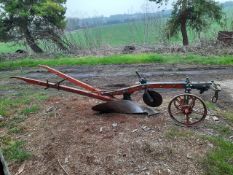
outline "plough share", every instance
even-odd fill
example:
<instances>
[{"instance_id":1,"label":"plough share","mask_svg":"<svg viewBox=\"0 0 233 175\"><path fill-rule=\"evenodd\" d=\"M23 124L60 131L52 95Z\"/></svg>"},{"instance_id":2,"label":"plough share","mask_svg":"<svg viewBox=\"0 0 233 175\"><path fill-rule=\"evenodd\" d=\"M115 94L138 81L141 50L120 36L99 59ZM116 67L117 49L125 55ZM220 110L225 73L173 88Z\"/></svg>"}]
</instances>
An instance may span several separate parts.
<instances>
[{"instance_id":1,"label":"plough share","mask_svg":"<svg viewBox=\"0 0 233 175\"><path fill-rule=\"evenodd\" d=\"M132 86L110 91L108 90L101 90L74 78L61 72L57 70L44 65L39 66L46 69L49 72L58 76L63 79L61 81L54 83L48 81L42 81L34 79L22 77L10 77L22 80L30 84L39 85L45 87L45 89L52 88L69 92L75 93L81 95L86 96L100 100L106 102L97 105L92 108L93 110L98 111L104 113L115 113L138 114L146 114L150 115L155 114L154 110L150 107L157 107L161 105L163 101L162 95L154 90L157 89L183 89L185 93L175 96L170 102L168 106L168 112L170 116L173 120L179 124L189 127L197 124L204 120L207 114L207 108L205 104L201 98L195 95L191 94L191 90L199 90L201 94L210 89L214 90L214 95L212 99L212 102L216 103L218 99L218 94L221 90L221 86L213 81L209 82L191 82L188 77L185 82L149 82L144 78L137 72L136 73L139 79L139 84L134 85ZM141 106L137 103L132 101L131 95L138 91L143 91L143 100L145 104L149 107ZM73 84L82 88L83 89L79 89L72 87L61 84L66 80ZM122 96L124 98L119 98L118 96Z\"/></svg>"}]
</instances>

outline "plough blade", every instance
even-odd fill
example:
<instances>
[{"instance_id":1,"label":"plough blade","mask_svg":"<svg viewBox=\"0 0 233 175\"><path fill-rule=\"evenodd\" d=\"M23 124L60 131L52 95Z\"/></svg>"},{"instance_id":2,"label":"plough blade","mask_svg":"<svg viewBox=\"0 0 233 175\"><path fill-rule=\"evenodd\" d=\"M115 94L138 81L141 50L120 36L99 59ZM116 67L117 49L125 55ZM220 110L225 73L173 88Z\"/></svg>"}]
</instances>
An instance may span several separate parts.
<instances>
[{"instance_id":1,"label":"plough blade","mask_svg":"<svg viewBox=\"0 0 233 175\"><path fill-rule=\"evenodd\" d=\"M158 114L158 112L157 112L152 109L147 107L141 106L135 102L128 100L120 100L116 101L111 101L104 103L99 104L93 107L92 109L95 111L101 112L104 113L114 113L131 114L146 114L150 116L153 115Z\"/></svg>"}]
</instances>

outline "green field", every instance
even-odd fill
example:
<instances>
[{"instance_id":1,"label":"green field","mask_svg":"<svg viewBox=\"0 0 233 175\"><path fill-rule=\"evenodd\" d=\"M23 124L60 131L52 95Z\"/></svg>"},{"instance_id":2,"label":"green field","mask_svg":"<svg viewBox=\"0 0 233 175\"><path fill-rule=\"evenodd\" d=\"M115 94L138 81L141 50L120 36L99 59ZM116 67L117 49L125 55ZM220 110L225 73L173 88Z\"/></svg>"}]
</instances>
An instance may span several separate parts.
<instances>
[{"instance_id":1,"label":"green field","mask_svg":"<svg viewBox=\"0 0 233 175\"><path fill-rule=\"evenodd\" d=\"M99 48L102 46L111 46L115 47L118 46L122 46L130 44L136 44L141 45L145 44L148 45L164 43L177 44L182 44L182 40L180 35L172 38L168 41L165 36L164 31L164 27L166 23L166 18L155 18L153 19L148 19L140 21L131 22L119 24L107 25L100 25L97 27L82 29L75 31L71 32L67 32L65 36L68 41L76 45L79 49ZM233 25L232 21L233 17L233 7L228 7L224 9L225 15L223 18L221 27L219 24L213 23L211 25L207 30L202 32L200 36L203 39L216 39L218 31L223 30L233 30ZM25 49L22 45L9 43L0 43L0 53L4 53L13 52L20 48ZM189 37L191 44L199 40L198 35L196 32L189 30ZM49 43L44 43L40 46L48 52L53 52L53 49L48 48Z\"/></svg>"}]
</instances>

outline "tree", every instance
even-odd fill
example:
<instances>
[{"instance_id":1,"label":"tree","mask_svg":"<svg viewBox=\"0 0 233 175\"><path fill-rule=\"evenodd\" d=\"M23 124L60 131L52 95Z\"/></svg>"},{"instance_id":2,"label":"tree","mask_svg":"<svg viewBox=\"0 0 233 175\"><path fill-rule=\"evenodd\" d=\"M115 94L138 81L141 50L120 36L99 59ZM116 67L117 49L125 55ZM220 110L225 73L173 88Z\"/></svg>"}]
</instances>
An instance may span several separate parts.
<instances>
[{"instance_id":1,"label":"tree","mask_svg":"<svg viewBox=\"0 0 233 175\"><path fill-rule=\"evenodd\" d=\"M57 44L60 49L66 49L62 42L60 37L57 33L64 30L65 26L65 15L66 9L64 6L66 0L0 0L0 17L1 15L0 24L0 41L15 41L24 40L28 45L35 53L40 53L44 51L39 47L38 42L41 39L50 39Z\"/></svg>"},{"instance_id":2,"label":"tree","mask_svg":"<svg viewBox=\"0 0 233 175\"><path fill-rule=\"evenodd\" d=\"M168 38L175 35L180 31L182 35L183 40L183 44L184 46L189 45L189 42L187 30L189 28L198 32L201 32L211 24L211 22L216 21L220 23L222 16L222 8L218 3L213 0L178 0L173 4L173 8L170 19L167 22L166 29L166 33L168 37ZM153 1L159 4L165 3L169 0L150 0L148 1Z\"/></svg>"}]
</instances>

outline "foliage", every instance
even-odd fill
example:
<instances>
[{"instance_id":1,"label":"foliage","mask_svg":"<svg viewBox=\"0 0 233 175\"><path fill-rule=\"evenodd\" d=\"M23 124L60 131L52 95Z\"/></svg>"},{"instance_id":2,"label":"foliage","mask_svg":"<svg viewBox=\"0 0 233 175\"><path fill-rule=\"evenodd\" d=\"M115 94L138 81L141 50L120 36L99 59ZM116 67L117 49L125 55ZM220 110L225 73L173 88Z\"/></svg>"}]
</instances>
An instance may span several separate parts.
<instances>
[{"instance_id":1,"label":"foliage","mask_svg":"<svg viewBox=\"0 0 233 175\"><path fill-rule=\"evenodd\" d=\"M173 10L170 18L167 23L166 32L168 37L170 37L176 35L181 30L182 35L183 39L183 45L187 45L189 44L187 32L187 27L188 27L197 32L200 32L207 28L211 23L214 20L220 23L222 16L222 9L220 5L216 2L212 0L178 0L177 2L173 4ZM167 0L149 0L151 1L155 1L156 3L160 3L167 2Z\"/></svg>"},{"instance_id":2,"label":"foliage","mask_svg":"<svg viewBox=\"0 0 233 175\"><path fill-rule=\"evenodd\" d=\"M57 36L57 31L65 29L65 12L66 10L64 6L63 6L66 0L59 0L55 1L49 0L43 0L39 1L35 0L12 0L10 1L0 0L1 8L0 14L1 18L0 19L0 41L14 41L25 40L32 50L36 52L42 52L42 49L37 45L36 41L39 39L50 39L54 41Z\"/></svg>"}]
</instances>

